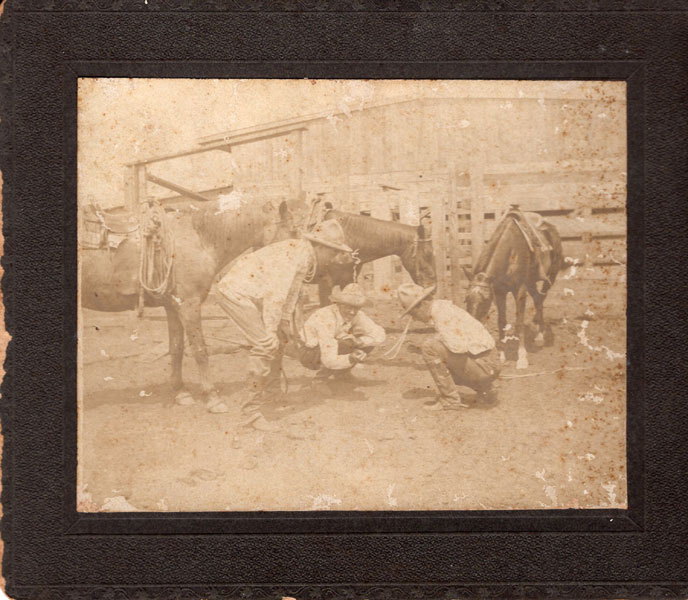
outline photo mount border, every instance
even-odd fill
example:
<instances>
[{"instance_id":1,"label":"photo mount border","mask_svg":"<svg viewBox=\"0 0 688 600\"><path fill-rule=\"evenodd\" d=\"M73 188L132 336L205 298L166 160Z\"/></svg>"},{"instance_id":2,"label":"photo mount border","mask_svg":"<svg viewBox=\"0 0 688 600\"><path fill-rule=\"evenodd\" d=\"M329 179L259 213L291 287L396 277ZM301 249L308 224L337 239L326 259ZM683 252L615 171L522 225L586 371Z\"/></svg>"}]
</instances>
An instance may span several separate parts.
<instances>
[{"instance_id":1,"label":"photo mount border","mask_svg":"<svg viewBox=\"0 0 688 600\"><path fill-rule=\"evenodd\" d=\"M645 512L644 441L645 382L643 370L630 365L645 365L643 341L630 335L631 327L644 330L644 191L645 65L643 61L532 61L455 61L420 63L366 61L346 62L273 61L228 63L220 62L189 63L185 62L88 62L68 62L64 71L65 143L65 197L75 201L65 203L65 221L71 243L65 246L65 265L76 264L76 196L77 82L83 77L179 78L320 79L554 80L626 81L627 87L627 238L635 241L627 247L627 411L626 430L628 509L568 509L428 511L281 511L86 513L76 511L76 332L77 306L67 301L65 325L65 380L67 384L64 428L65 486L63 529L65 535L189 534L197 535L244 534L326 534L540 532L642 532ZM66 285L76 297L76 273L71 273Z\"/></svg>"}]
</instances>

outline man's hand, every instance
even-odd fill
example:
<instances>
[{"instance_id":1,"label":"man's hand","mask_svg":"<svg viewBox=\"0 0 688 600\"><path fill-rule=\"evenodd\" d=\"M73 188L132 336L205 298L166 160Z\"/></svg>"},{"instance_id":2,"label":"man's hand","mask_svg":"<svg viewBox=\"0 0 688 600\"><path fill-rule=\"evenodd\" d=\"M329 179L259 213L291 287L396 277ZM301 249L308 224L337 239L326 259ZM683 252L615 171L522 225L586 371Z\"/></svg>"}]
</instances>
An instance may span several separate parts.
<instances>
[{"instance_id":1,"label":"man's hand","mask_svg":"<svg viewBox=\"0 0 688 600\"><path fill-rule=\"evenodd\" d=\"M281 319L277 332L277 334L281 344L285 344L289 341L291 334L291 323L285 319Z\"/></svg>"},{"instance_id":2,"label":"man's hand","mask_svg":"<svg viewBox=\"0 0 688 600\"><path fill-rule=\"evenodd\" d=\"M366 359L367 354L361 349L355 349L351 354L351 360L357 362L355 363L361 362Z\"/></svg>"}]
</instances>

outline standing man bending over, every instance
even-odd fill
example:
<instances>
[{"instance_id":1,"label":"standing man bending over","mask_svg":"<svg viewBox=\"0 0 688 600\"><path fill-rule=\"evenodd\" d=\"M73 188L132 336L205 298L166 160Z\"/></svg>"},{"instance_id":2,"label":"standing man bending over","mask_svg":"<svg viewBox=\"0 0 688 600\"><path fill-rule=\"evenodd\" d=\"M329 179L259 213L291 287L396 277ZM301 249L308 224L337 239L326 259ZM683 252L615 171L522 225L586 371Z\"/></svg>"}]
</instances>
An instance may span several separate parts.
<instances>
[{"instance_id":1,"label":"standing man bending over","mask_svg":"<svg viewBox=\"0 0 688 600\"><path fill-rule=\"evenodd\" d=\"M248 396L241 409L260 420L254 423L254 427L270 430L270 426L258 412L264 399L279 393L283 351L283 345L286 341L286 332L290 331L294 311L303 283L311 281L317 272L324 270L331 264L347 264L353 262L351 248L347 246L341 226L333 219L319 224L313 232L303 234L303 239L290 239L271 244L240 258L218 284L220 295L219 304L242 332L251 346L248 367ZM227 407L223 404L210 408L211 412L227 412Z\"/></svg>"},{"instance_id":2,"label":"standing man bending over","mask_svg":"<svg viewBox=\"0 0 688 600\"><path fill-rule=\"evenodd\" d=\"M415 284L409 283L400 286L398 290L399 299L405 310L402 316L408 314L418 320L432 325L437 332L422 345L421 353L440 393L439 399L424 406L427 410L450 410L468 407L462 401L457 385L463 385L474 389L482 395L491 395L495 393L493 383L500 373L489 356L495 347L495 340L481 323L449 300L431 299L436 287L423 288Z\"/></svg>"},{"instance_id":3,"label":"standing man bending over","mask_svg":"<svg viewBox=\"0 0 688 600\"><path fill-rule=\"evenodd\" d=\"M364 360L373 348L383 343L386 336L385 331L360 309L370 304L359 285L352 282L342 290L337 285L330 296L331 304L315 311L304 324L305 344L299 351L299 359L304 367L317 371L316 378L325 379L331 375L342 377L349 375L353 367Z\"/></svg>"}]
</instances>

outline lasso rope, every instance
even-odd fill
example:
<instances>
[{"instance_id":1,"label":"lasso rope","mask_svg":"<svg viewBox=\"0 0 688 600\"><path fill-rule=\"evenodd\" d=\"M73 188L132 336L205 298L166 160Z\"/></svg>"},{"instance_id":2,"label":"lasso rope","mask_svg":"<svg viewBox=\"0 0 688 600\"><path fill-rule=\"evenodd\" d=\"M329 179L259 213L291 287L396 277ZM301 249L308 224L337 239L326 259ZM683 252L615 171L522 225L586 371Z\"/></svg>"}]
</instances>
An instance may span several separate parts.
<instances>
[{"instance_id":1,"label":"lasso rope","mask_svg":"<svg viewBox=\"0 0 688 600\"><path fill-rule=\"evenodd\" d=\"M148 203L148 208L141 216L141 228L142 232L139 277L141 288L156 298L161 297L171 290L174 260L174 240L168 227L163 208L159 203Z\"/></svg>"},{"instance_id":2,"label":"lasso rope","mask_svg":"<svg viewBox=\"0 0 688 600\"><path fill-rule=\"evenodd\" d=\"M547 371L534 373L521 374L507 375L500 375L498 379L512 379L533 377L552 374L563 371L588 370L594 367L562 367L551 371Z\"/></svg>"},{"instance_id":3,"label":"lasso rope","mask_svg":"<svg viewBox=\"0 0 688 600\"><path fill-rule=\"evenodd\" d=\"M407 334L408 330L413 319L409 316L404 329L400 337L382 356L385 359L391 360L395 359L398 355L405 341Z\"/></svg>"}]
</instances>

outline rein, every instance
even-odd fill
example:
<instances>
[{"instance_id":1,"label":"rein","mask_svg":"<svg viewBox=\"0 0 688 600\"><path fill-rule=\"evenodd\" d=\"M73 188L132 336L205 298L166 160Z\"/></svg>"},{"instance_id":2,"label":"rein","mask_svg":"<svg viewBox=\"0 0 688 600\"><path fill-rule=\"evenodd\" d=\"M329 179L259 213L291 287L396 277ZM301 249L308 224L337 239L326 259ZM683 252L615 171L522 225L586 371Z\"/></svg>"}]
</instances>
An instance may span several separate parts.
<instances>
[{"instance_id":1,"label":"rein","mask_svg":"<svg viewBox=\"0 0 688 600\"><path fill-rule=\"evenodd\" d=\"M411 246L412 250L412 255L414 263L414 273L416 277L419 277L419 254L418 250L421 243L425 243L432 242L432 238L428 237L424 238L420 238L417 234Z\"/></svg>"}]
</instances>

